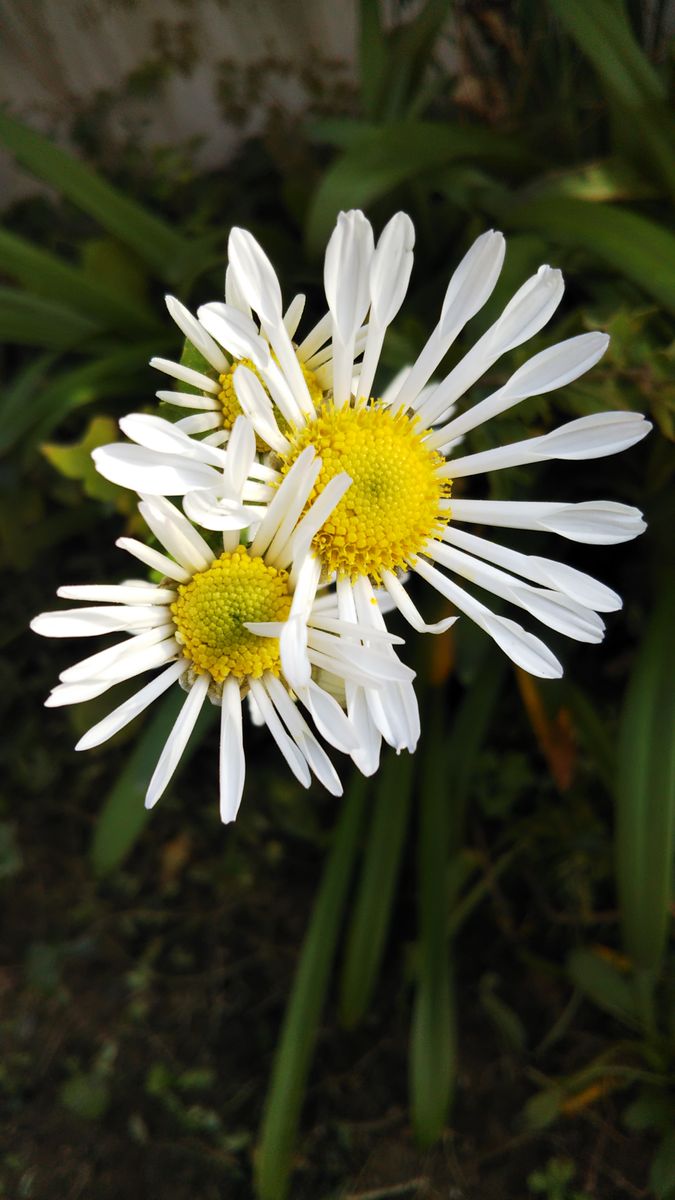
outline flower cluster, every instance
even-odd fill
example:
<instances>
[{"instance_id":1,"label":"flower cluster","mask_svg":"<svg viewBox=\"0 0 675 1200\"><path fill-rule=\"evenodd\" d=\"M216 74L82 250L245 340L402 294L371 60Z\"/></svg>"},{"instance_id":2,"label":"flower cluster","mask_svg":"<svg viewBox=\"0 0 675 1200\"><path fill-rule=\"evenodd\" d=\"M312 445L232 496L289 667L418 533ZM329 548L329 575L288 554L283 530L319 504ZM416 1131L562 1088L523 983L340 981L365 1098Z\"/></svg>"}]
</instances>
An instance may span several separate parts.
<instances>
[{"instance_id":1,"label":"flower cluster","mask_svg":"<svg viewBox=\"0 0 675 1200\"><path fill-rule=\"evenodd\" d=\"M224 300L206 304L194 315L172 296L166 306L187 340L191 366L155 357L153 365L181 386L156 393L161 403L190 412L174 422L153 414L130 414L119 423L128 440L94 450L95 465L105 478L135 491L153 546L125 536L117 544L154 572L156 580L132 579L116 585L66 586L58 595L93 605L42 614L31 623L46 636L126 636L64 671L46 704L78 703L152 669L160 673L85 734L77 749L98 745L122 728L176 682L188 693L150 781L145 803L154 805L171 779L206 698L221 708L220 799L222 820L235 818L244 787L242 699L255 723L265 723L294 776L307 787L312 771L333 794L341 793L340 779L320 740L347 754L366 775L377 770L382 740L399 751L416 749L420 725L411 669L400 660L383 615L396 608L416 631L440 633L457 620L457 614L427 625L405 585L417 575L490 635L516 665L544 679L561 675L561 664L542 639L474 594L475 589L578 641L599 643L604 633L602 614L620 608L621 598L607 586L563 562L517 551L474 531L482 526L551 532L589 545L630 541L645 528L639 510L603 499L579 503L488 500L470 495L471 477L549 459L581 460L613 454L638 442L651 427L639 413L603 412L573 420L550 433L474 453L461 453L464 435L521 402L560 388L587 372L605 352L608 337L598 331L570 338L531 357L497 390L468 406L457 403L500 357L536 335L552 317L564 293L561 273L545 265L517 291L494 323L440 380L434 378L463 328L491 296L502 267L506 245L500 232L488 231L470 247L449 281L438 321L415 362L381 390L375 383L385 332L403 303L412 269L414 230L407 214L394 215L375 244L372 227L361 211L340 214L325 255L326 314L300 341L298 334L305 298L297 295L285 310L276 271L253 235L236 227L230 234Z\"/></svg>"}]
</instances>

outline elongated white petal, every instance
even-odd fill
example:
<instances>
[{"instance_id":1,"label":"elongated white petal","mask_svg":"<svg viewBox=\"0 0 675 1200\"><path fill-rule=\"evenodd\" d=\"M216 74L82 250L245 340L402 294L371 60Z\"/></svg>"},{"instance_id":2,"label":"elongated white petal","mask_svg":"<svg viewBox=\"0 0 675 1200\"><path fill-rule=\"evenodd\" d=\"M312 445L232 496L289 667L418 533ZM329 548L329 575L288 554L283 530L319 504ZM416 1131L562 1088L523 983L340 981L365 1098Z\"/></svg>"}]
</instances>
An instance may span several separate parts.
<instances>
[{"instance_id":1,"label":"elongated white petal","mask_svg":"<svg viewBox=\"0 0 675 1200\"><path fill-rule=\"evenodd\" d=\"M399 661L395 654L390 655L380 650L365 646L351 644L343 638L337 638L310 627L308 631L308 646L315 655L320 653L323 657L321 664L338 676L343 675L345 679L350 678L361 685L370 685L381 686L389 682L412 682L416 672ZM331 667L325 660L328 656L331 660Z\"/></svg>"},{"instance_id":2,"label":"elongated white petal","mask_svg":"<svg viewBox=\"0 0 675 1200\"><path fill-rule=\"evenodd\" d=\"M631 540L643 532L646 525L638 508L608 501L592 501L573 504L508 501L461 500L451 502L452 520L521 529L544 529L573 540L590 544L616 544Z\"/></svg>"},{"instance_id":3,"label":"elongated white petal","mask_svg":"<svg viewBox=\"0 0 675 1200\"><path fill-rule=\"evenodd\" d=\"M196 319L183 304L171 295L166 295L165 301L170 314L185 336L202 355L212 367L220 373L225 372L229 366L229 362L218 346Z\"/></svg>"},{"instance_id":4,"label":"elongated white petal","mask_svg":"<svg viewBox=\"0 0 675 1200\"><path fill-rule=\"evenodd\" d=\"M425 403L418 410L425 424L434 424L446 406L456 401L502 355L532 337L545 326L560 302L564 288L561 272L543 265L536 274L523 285L508 304L500 317L440 384Z\"/></svg>"},{"instance_id":5,"label":"elongated white petal","mask_svg":"<svg viewBox=\"0 0 675 1200\"><path fill-rule=\"evenodd\" d=\"M281 525L287 512L293 503L297 505L298 497L303 496L300 512L308 499L317 476L314 447L308 446L299 455L271 501L250 548L252 555L261 555L265 553Z\"/></svg>"},{"instance_id":6,"label":"elongated white petal","mask_svg":"<svg viewBox=\"0 0 675 1200\"><path fill-rule=\"evenodd\" d=\"M295 742L300 748L314 774L332 795L338 796L342 794L342 786L336 771L328 756L317 740L281 682L270 673L266 673L263 677L262 683Z\"/></svg>"},{"instance_id":7,"label":"elongated white petal","mask_svg":"<svg viewBox=\"0 0 675 1200\"><path fill-rule=\"evenodd\" d=\"M300 569L288 619L285 624L279 640L279 644L282 669L291 687L296 691L309 685L311 671L307 653L308 638L307 621L310 615L321 572L320 562L312 555L308 555Z\"/></svg>"},{"instance_id":8,"label":"elongated white petal","mask_svg":"<svg viewBox=\"0 0 675 1200\"><path fill-rule=\"evenodd\" d=\"M250 679L251 692L259 708L265 723L295 777L305 787L309 787L311 780L310 772L303 754L299 748L284 728L274 706L260 680Z\"/></svg>"},{"instance_id":9,"label":"elongated white petal","mask_svg":"<svg viewBox=\"0 0 675 1200\"><path fill-rule=\"evenodd\" d=\"M389 632L386 628L369 626L365 628L363 624L347 622L337 617L331 617L313 609L308 622L311 627L342 636L352 637L361 640L366 638L379 643L391 645L405 645L405 639Z\"/></svg>"},{"instance_id":10,"label":"elongated white petal","mask_svg":"<svg viewBox=\"0 0 675 1200\"><path fill-rule=\"evenodd\" d=\"M108 740L133 720L170 687L180 676L185 668L184 662L177 662L172 664L158 676L93 726L80 739L74 748L78 751L88 750Z\"/></svg>"},{"instance_id":11,"label":"elongated white petal","mask_svg":"<svg viewBox=\"0 0 675 1200\"><path fill-rule=\"evenodd\" d=\"M217 394L220 390L220 383L213 380L203 373L178 363L159 357L153 357L150 361L151 366L174 378L211 394Z\"/></svg>"},{"instance_id":12,"label":"elongated white petal","mask_svg":"<svg viewBox=\"0 0 675 1200\"><path fill-rule=\"evenodd\" d=\"M290 338L294 337L303 314L306 298L304 294L296 294L287 309L283 317L284 326Z\"/></svg>"},{"instance_id":13,"label":"elongated white petal","mask_svg":"<svg viewBox=\"0 0 675 1200\"><path fill-rule=\"evenodd\" d=\"M236 501L218 495L212 491L201 490L188 492L184 498L184 508L188 517L204 528L214 531L238 531L249 527L255 519L251 511Z\"/></svg>"},{"instance_id":14,"label":"elongated white petal","mask_svg":"<svg viewBox=\"0 0 675 1200\"><path fill-rule=\"evenodd\" d=\"M228 261L236 276L238 288L250 306L264 322L275 323L282 313L282 302L281 289L274 267L260 245L249 231L236 227L231 230L228 242Z\"/></svg>"},{"instance_id":15,"label":"elongated white petal","mask_svg":"<svg viewBox=\"0 0 675 1200\"><path fill-rule=\"evenodd\" d=\"M349 753L359 747L359 738L357 732L335 698L318 685L315 681L310 680L309 684L298 693L299 697L309 710L317 728L329 743L345 753Z\"/></svg>"},{"instance_id":16,"label":"elongated white petal","mask_svg":"<svg viewBox=\"0 0 675 1200\"><path fill-rule=\"evenodd\" d=\"M540 640L513 621L493 613L423 559L419 557L413 569L430 583L491 636L512 661L533 675L544 678L559 678L562 674L562 667L550 650Z\"/></svg>"},{"instance_id":17,"label":"elongated white petal","mask_svg":"<svg viewBox=\"0 0 675 1200\"><path fill-rule=\"evenodd\" d=\"M73 682L92 681L97 678L100 670L108 668L111 664L133 659L137 652L162 641L171 635L174 629L173 621L169 621L153 629L143 631L123 641L87 657L61 672L60 680L67 683Z\"/></svg>"},{"instance_id":18,"label":"elongated white petal","mask_svg":"<svg viewBox=\"0 0 675 1200\"><path fill-rule=\"evenodd\" d=\"M305 362L313 356L330 339L332 330L332 316L330 311L325 314L308 334L299 346L297 351L298 357L301 361Z\"/></svg>"},{"instance_id":19,"label":"elongated white petal","mask_svg":"<svg viewBox=\"0 0 675 1200\"><path fill-rule=\"evenodd\" d=\"M180 582L186 582L190 577L190 572L156 549L147 546L136 539L127 537L118 538L115 544L132 555L152 569L159 571L162 575Z\"/></svg>"},{"instance_id":20,"label":"elongated white petal","mask_svg":"<svg viewBox=\"0 0 675 1200\"><path fill-rule=\"evenodd\" d=\"M382 571L382 580L386 589L397 608L412 627L418 632L437 634L443 633L455 623L458 617L452 616L431 624L426 623L398 578L390 571Z\"/></svg>"},{"instance_id":21,"label":"elongated white petal","mask_svg":"<svg viewBox=\"0 0 675 1200\"><path fill-rule=\"evenodd\" d=\"M359 395L370 396L386 329L400 308L406 293L413 265L414 227L407 214L400 212L393 216L381 234L371 261L369 276L370 304L370 315L368 334L358 386Z\"/></svg>"},{"instance_id":22,"label":"elongated white petal","mask_svg":"<svg viewBox=\"0 0 675 1200\"><path fill-rule=\"evenodd\" d=\"M464 326L480 309L492 293L502 268L505 251L505 241L501 233L490 230L479 237L470 248L451 277L445 296L439 322L391 403L397 408L412 405L418 409L426 398L421 396L422 390Z\"/></svg>"},{"instance_id":23,"label":"elongated white petal","mask_svg":"<svg viewBox=\"0 0 675 1200\"><path fill-rule=\"evenodd\" d=\"M227 823L235 821L241 802L245 779L245 757L243 743L242 719L240 689L237 680L230 676L223 683L221 717L219 763L220 795L220 814L222 822Z\"/></svg>"},{"instance_id":24,"label":"elongated white petal","mask_svg":"<svg viewBox=\"0 0 675 1200\"><path fill-rule=\"evenodd\" d=\"M216 412L203 412L194 414L181 418L175 422L174 427L191 438L197 435L222 428L222 415ZM198 444L205 449L209 449L211 444L201 439Z\"/></svg>"},{"instance_id":25,"label":"elongated white petal","mask_svg":"<svg viewBox=\"0 0 675 1200\"><path fill-rule=\"evenodd\" d=\"M288 544L288 561L295 561L299 558L304 558L309 552L313 540L351 485L352 479L346 472L341 472L328 482L297 525Z\"/></svg>"},{"instance_id":26,"label":"elongated white petal","mask_svg":"<svg viewBox=\"0 0 675 1200\"><path fill-rule=\"evenodd\" d=\"M641 414L629 412L605 412L582 417L567 423L548 434L452 460L438 474L454 478L551 459L583 460L611 455L628 448L644 438L652 427Z\"/></svg>"},{"instance_id":27,"label":"elongated white petal","mask_svg":"<svg viewBox=\"0 0 675 1200\"><path fill-rule=\"evenodd\" d=\"M251 310L238 284L236 273L228 263L225 275L225 300L228 306L238 310L249 319L251 319Z\"/></svg>"},{"instance_id":28,"label":"elongated white petal","mask_svg":"<svg viewBox=\"0 0 675 1200\"><path fill-rule=\"evenodd\" d=\"M143 498L139 504L139 511L149 527L168 552L182 565L192 573L208 568L215 557L208 544L178 509L163 497L148 496L143 493Z\"/></svg>"},{"instance_id":29,"label":"elongated white petal","mask_svg":"<svg viewBox=\"0 0 675 1200\"><path fill-rule=\"evenodd\" d=\"M269 363L270 353L268 344L259 334L254 322L240 310L229 305L219 302L211 302L198 309L198 316L201 323L233 359L251 359L257 368L263 368Z\"/></svg>"},{"instance_id":30,"label":"elongated white petal","mask_svg":"<svg viewBox=\"0 0 675 1200\"><path fill-rule=\"evenodd\" d=\"M541 590L524 583L499 568L490 565L448 545L438 542L429 542L425 548L425 554L471 582L524 609L543 623L574 639L594 643L601 642L604 632L604 624L594 611L585 608L568 597L551 590Z\"/></svg>"},{"instance_id":31,"label":"elongated white petal","mask_svg":"<svg viewBox=\"0 0 675 1200\"><path fill-rule=\"evenodd\" d=\"M215 412L221 412L221 405L217 399L212 396L206 396L202 393L197 394L160 389L154 393L160 401L181 408L196 409Z\"/></svg>"},{"instance_id":32,"label":"elongated white petal","mask_svg":"<svg viewBox=\"0 0 675 1200\"><path fill-rule=\"evenodd\" d=\"M355 335L365 316L369 305L369 273L374 247L372 228L361 212L353 210L347 213L340 213L327 247L324 266L324 281L327 300L333 319L333 352L332 375L335 407L339 408L347 402L351 393L353 369Z\"/></svg>"},{"instance_id":33,"label":"elongated white petal","mask_svg":"<svg viewBox=\"0 0 675 1200\"><path fill-rule=\"evenodd\" d=\"M182 495L196 488L210 488L216 485L220 475L211 467L201 462L192 462L181 455L160 453L138 446L121 443L112 443L94 449L91 454L97 470L104 478L117 485L150 495Z\"/></svg>"},{"instance_id":34,"label":"elongated white petal","mask_svg":"<svg viewBox=\"0 0 675 1200\"><path fill-rule=\"evenodd\" d=\"M131 413L120 419L120 428L133 441L139 445L162 454L179 454L187 459L210 465L221 470L227 460L224 452L192 437L186 430L192 428L194 433L199 431L199 425L189 424L194 418L186 418L178 422L170 422L159 416L151 414ZM211 420L210 414L198 414L196 418L197 422L202 422L204 418Z\"/></svg>"},{"instance_id":35,"label":"elongated white petal","mask_svg":"<svg viewBox=\"0 0 675 1200\"><path fill-rule=\"evenodd\" d=\"M60 598L114 603L147 605L158 604L166 605L172 603L176 597L176 592L172 589L151 584L134 586L116 585L67 585L59 588L56 593Z\"/></svg>"},{"instance_id":36,"label":"elongated white petal","mask_svg":"<svg viewBox=\"0 0 675 1200\"><path fill-rule=\"evenodd\" d=\"M43 613L35 617L30 624L31 629L42 636L61 637L98 636L109 632L130 631L153 627L166 622L166 610L160 606L138 607L116 605L79 608Z\"/></svg>"},{"instance_id":37,"label":"elongated white petal","mask_svg":"<svg viewBox=\"0 0 675 1200\"><path fill-rule=\"evenodd\" d=\"M608 335L598 332L591 332L567 340L550 347L534 356L515 372L504 386L432 434L426 443L431 447L441 446L502 413L521 401L532 396L541 395L557 389L578 378L594 366L604 353L609 343Z\"/></svg>"},{"instance_id":38,"label":"elongated white petal","mask_svg":"<svg viewBox=\"0 0 675 1200\"><path fill-rule=\"evenodd\" d=\"M359 733L360 743L358 750L352 752L351 757L360 772L366 776L372 776L377 770L380 762L381 734L375 725L367 702L366 691L361 687L354 687L348 684L347 691L348 712L351 721Z\"/></svg>"},{"instance_id":39,"label":"elongated white petal","mask_svg":"<svg viewBox=\"0 0 675 1200\"><path fill-rule=\"evenodd\" d=\"M443 540L457 546L535 582L562 592L585 607L600 612L616 611L622 607L621 597L614 591L590 576L566 564L532 555L527 555L499 545L461 530L452 522L443 531Z\"/></svg>"},{"instance_id":40,"label":"elongated white petal","mask_svg":"<svg viewBox=\"0 0 675 1200\"><path fill-rule=\"evenodd\" d=\"M134 652L110 662L107 666L99 667L97 671L97 678L101 680L108 680L111 686L116 682L132 678L147 671L163 665L181 655L183 649L173 637L164 637L159 643L141 648L135 648Z\"/></svg>"},{"instance_id":41,"label":"elongated white petal","mask_svg":"<svg viewBox=\"0 0 675 1200\"><path fill-rule=\"evenodd\" d=\"M255 430L271 449L275 450L280 454L285 454L290 448L290 444L279 429L269 397L258 378L246 366L240 366L235 370L233 378L236 394L242 409L251 422Z\"/></svg>"},{"instance_id":42,"label":"elongated white petal","mask_svg":"<svg viewBox=\"0 0 675 1200\"><path fill-rule=\"evenodd\" d=\"M45 707L59 707L77 703L81 703L96 698L113 686L110 682L98 680L88 680L74 683L61 683L55 687L45 701Z\"/></svg>"},{"instance_id":43,"label":"elongated white petal","mask_svg":"<svg viewBox=\"0 0 675 1200\"><path fill-rule=\"evenodd\" d=\"M145 808L152 808L161 797L175 772L197 720L207 695L210 679L209 675L200 675L196 680L190 690L165 744L149 784L145 799Z\"/></svg>"}]
</instances>

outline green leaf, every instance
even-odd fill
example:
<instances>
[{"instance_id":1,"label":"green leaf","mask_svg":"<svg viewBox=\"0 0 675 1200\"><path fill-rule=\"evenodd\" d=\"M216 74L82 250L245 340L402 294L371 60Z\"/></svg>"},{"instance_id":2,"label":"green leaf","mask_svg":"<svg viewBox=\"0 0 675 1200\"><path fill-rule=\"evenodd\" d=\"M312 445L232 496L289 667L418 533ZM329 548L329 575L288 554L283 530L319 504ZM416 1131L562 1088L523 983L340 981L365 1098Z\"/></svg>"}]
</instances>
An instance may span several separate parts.
<instances>
[{"instance_id":1,"label":"green leaf","mask_svg":"<svg viewBox=\"0 0 675 1200\"><path fill-rule=\"evenodd\" d=\"M571 979L581 991L599 1007L618 1019L633 1025L636 1019L633 993L629 980L618 972L612 965L591 950L581 948L573 951L568 958L567 967Z\"/></svg>"},{"instance_id":2,"label":"green leaf","mask_svg":"<svg viewBox=\"0 0 675 1200\"><path fill-rule=\"evenodd\" d=\"M162 330L157 318L132 298L100 284L85 271L68 263L47 251L6 230L0 229L0 270L21 283L30 291L62 302L87 319L92 317L108 328L136 336L147 336L149 330Z\"/></svg>"},{"instance_id":3,"label":"green leaf","mask_svg":"<svg viewBox=\"0 0 675 1200\"><path fill-rule=\"evenodd\" d=\"M110 1102L110 1095L108 1086L100 1077L92 1073L82 1073L73 1076L62 1085L59 1094L59 1098L62 1104L78 1117L87 1120L98 1120L105 1114Z\"/></svg>"},{"instance_id":4,"label":"green leaf","mask_svg":"<svg viewBox=\"0 0 675 1200\"><path fill-rule=\"evenodd\" d=\"M661 81L634 38L622 5L611 0L547 0L557 18L591 61L604 83L630 108L664 99L665 93Z\"/></svg>"},{"instance_id":5,"label":"green leaf","mask_svg":"<svg viewBox=\"0 0 675 1200\"><path fill-rule=\"evenodd\" d=\"M193 250L190 242L171 228L168 224L116 189L89 167L42 135L34 131L5 112L0 112L0 138L21 165L55 188L129 247L163 279L170 281L179 279L186 268Z\"/></svg>"},{"instance_id":6,"label":"green leaf","mask_svg":"<svg viewBox=\"0 0 675 1200\"><path fill-rule=\"evenodd\" d=\"M373 117L377 115L384 86L388 57L387 41L381 25L378 0L361 0L359 7L359 77L362 109L367 116Z\"/></svg>"},{"instance_id":7,"label":"green leaf","mask_svg":"<svg viewBox=\"0 0 675 1200\"><path fill-rule=\"evenodd\" d=\"M326 171L312 199L307 223L307 238L310 251L319 254L339 211L355 207L366 207L403 184L457 160L467 159L473 162L490 162L503 165L526 164L530 159L519 143L486 128L418 121L389 123L374 131L368 128Z\"/></svg>"},{"instance_id":8,"label":"green leaf","mask_svg":"<svg viewBox=\"0 0 675 1200\"><path fill-rule=\"evenodd\" d=\"M413 755L407 754L401 757L389 752L380 768L357 895L354 902L346 946L340 997L341 1020L345 1027L352 1028L361 1021L368 1010L383 956L392 915L395 891L409 819L413 780Z\"/></svg>"},{"instance_id":9,"label":"green leaf","mask_svg":"<svg viewBox=\"0 0 675 1200\"><path fill-rule=\"evenodd\" d=\"M675 236L669 231L647 218L618 207L563 197L516 201L502 211L501 216L508 227L520 230L534 230L545 235L550 243L581 249L622 276L636 284L669 308L675 310L675 275L671 267L675 258Z\"/></svg>"},{"instance_id":10,"label":"green leaf","mask_svg":"<svg viewBox=\"0 0 675 1200\"><path fill-rule=\"evenodd\" d=\"M185 699L185 693L176 686L169 693L150 722L144 729L134 750L104 802L98 819L90 852L93 871L100 876L107 874L118 867L128 855L150 817L150 812L144 808L144 797L150 777ZM217 709L207 704L203 709L178 766L174 780L180 774L212 725Z\"/></svg>"},{"instance_id":11,"label":"green leaf","mask_svg":"<svg viewBox=\"0 0 675 1200\"><path fill-rule=\"evenodd\" d=\"M617 747L616 804L616 871L624 945L629 956L640 970L658 975L662 964L672 901L673 855L675 844L675 694L672 685L672 665L675 660L675 576L661 580L660 595L632 675L625 700Z\"/></svg>"},{"instance_id":12,"label":"green leaf","mask_svg":"<svg viewBox=\"0 0 675 1200\"><path fill-rule=\"evenodd\" d=\"M446 771L446 757L441 751L444 736L442 707L438 694L430 693L430 701L426 706L426 729L422 751L422 783L419 804L419 831L417 869L419 946L419 970L413 1005L409 1065L412 1120L417 1141L423 1148L432 1145L441 1135L450 1105L456 1074L456 1020L447 925L447 859L449 836L449 808L453 802Z\"/></svg>"},{"instance_id":13,"label":"green leaf","mask_svg":"<svg viewBox=\"0 0 675 1200\"><path fill-rule=\"evenodd\" d=\"M650 1173L650 1186L657 1200L674 1200L675 1194L675 1131L670 1131L659 1145L652 1163Z\"/></svg>"},{"instance_id":14,"label":"green leaf","mask_svg":"<svg viewBox=\"0 0 675 1200\"><path fill-rule=\"evenodd\" d=\"M73 346L79 348L102 329L102 325L67 307L17 289L0 286L0 338L3 342L28 344L47 348L64 349Z\"/></svg>"},{"instance_id":15,"label":"green leaf","mask_svg":"<svg viewBox=\"0 0 675 1200\"><path fill-rule=\"evenodd\" d=\"M280 1034L267 1097L256 1158L257 1200L283 1200L287 1193L292 1151L305 1087L321 1014L324 1004L348 887L352 874L364 812L365 781L359 776L353 780L342 809L305 940Z\"/></svg>"}]
</instances>

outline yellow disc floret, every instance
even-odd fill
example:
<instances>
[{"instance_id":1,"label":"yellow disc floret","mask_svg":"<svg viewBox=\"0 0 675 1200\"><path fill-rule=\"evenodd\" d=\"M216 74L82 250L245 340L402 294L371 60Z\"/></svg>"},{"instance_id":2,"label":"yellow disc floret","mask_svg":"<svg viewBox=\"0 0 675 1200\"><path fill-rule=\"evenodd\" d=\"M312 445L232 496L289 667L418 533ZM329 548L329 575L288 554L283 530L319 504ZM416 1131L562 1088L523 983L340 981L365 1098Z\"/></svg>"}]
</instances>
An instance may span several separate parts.
<instances>
[{"instance_id":1,"label":"yellow disc floret","mask_svg":"<svg viewBox=\"0 0 675 1200\"><path fill-rule=\"evenodd\" d=\"M230 674L240 680L260 678L267 670L279 675L280 665L278 638L258 636L246 629L245 622L276 622L285 620L289 613L291 602L287 573L265 564L262 558L251 556L245 547L239 546L233 551L224 553L207 569L194 575L189 582L178 587L178 598L171 606L178 641L196 674L208 673L216 683L222 683Z\"/></svg>"},{"instance_id":2,"label":"yellow disc floret","mask_svg":"<svg viewBox=\"0 0 675 1200\"><path fill-rule=\"evenodd\" d=\"M286 434L293 446L280 467L285 475L305 446L313 445L323 465L310 501L340 472L347 472L353 483L313 541L325 571L354 580L363 574L380 584L383 571L404 568L422 548L427 539L438 536L449 517L439 503L450 495L450 483L438 477L438 469L445 464L441 455L425 446L424 439L428 431L420 427L419 418L392 411L377 400L339 409L327 409L301 429Z\"/></svg>"},{"instance_id":3,"label":"yellow disc floret","mask_svg":"<svg viewBox=\"0 0 675 1200\"><path fill-rule=\"evenodd\" d=\"M218 397L222 410L223 428L230 430L238 417L243 413L236 393L233 376L236 368L242 365L248 367L259 379L260 377L252 361L248 359L234 360L227 371L219 375L220 390ZM323 397L323 392L314 373L306 367L304 363L300 362L301 371L306 382L313 402L318 407ZM264 452L270 448L257 436L257 447L260 452ZM284 428L284 423L281 419L279 427Z\"/></svg>"}]
</instances>

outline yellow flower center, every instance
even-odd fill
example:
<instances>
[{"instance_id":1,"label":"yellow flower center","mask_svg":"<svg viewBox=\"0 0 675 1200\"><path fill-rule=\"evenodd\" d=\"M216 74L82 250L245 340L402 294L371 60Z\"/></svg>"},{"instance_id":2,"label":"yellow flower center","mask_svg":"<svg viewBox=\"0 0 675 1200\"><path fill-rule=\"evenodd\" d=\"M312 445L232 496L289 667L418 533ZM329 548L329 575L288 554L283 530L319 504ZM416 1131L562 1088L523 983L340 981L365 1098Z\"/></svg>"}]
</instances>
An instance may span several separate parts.
<instances>
[{"instance_id":1,"label":"yellow flower center","mask_svg":"<svg viewBox=\"0 0 675 1200\"><path fill-rule=\"evenodd\" d=\"M244 546L238 546L233 552L225 552L207 569L194 575L189 582L178 587L178 598L171 606L177 637L196 674L208 673L217 684L230 675L242 680L248 677L258 678L266 671L280 674L279 639L255 635L245 628L245 622L284 621L288 615L291 604L287 573L264 564L262 558L251 556Z\"/></svg>"},{"instance_id":2,"label":"yellow flower center","mask_svg":"<svg viewBox=\"0 0 675 1200\"><path fill-rule=\"evenodd\" d=\"M243 413L237 397L233 378L234 372L238 366L243 365L249 368L260 379L259 375L252 361L248 359L234 360L227 371L219 375L219 381L221 389L218 395L222 410L223 428L230 430L238 417ZM323 397L323 392L313 372L306 367L304 363L300 361L300 366L314 404L318 407ZM256 435L257 448L261 453L269 450L267 444ZM285 424L282 419L278 422L283 431Z\"/></svg>"},{"instance_id":3,"label":"yellow flower center","mask_svg":"<svg viewBox=\"0 0 675 1200\"><path fill-rule=\"evenodd\" d=\"M282 461L281 472L286 474L301 451L311 444L322 460L322 468L309 502L315 498L333 477L344 470L352 477L352 484L312 543L326 572L353 580L363 575L380 584L383 571L406 567L428 539L438 535L450 517L439 503L450 495L450 483L438 477L437 471L444 463L443 457L423 444L428 431L420 426L419 418L396 412L374 400L337 410L327 409L303 428L287 433L293 449Z\"/></svg>"}]
</instances>

